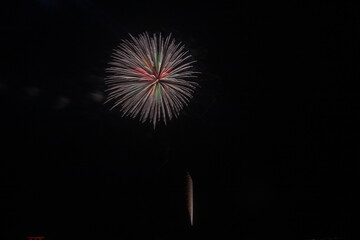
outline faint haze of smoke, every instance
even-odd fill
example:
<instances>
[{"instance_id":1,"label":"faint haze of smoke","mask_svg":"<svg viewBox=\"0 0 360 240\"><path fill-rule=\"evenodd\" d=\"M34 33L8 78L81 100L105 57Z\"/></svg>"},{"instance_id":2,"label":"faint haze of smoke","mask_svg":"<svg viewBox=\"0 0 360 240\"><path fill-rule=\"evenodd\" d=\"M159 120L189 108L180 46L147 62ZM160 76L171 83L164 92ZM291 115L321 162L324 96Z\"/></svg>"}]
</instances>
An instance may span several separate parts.
<instances>
[{"instance_id":1,"label":"faint haze of smoke","mask_svg":"<svg viewBox=\"0 0 360 240\"><path fill-rule=\"evenodd\" d=\"M69 105L70 103L70 99L68 97L62 96L63 97L59 97L59 98L54 106L55 109L62 109Z\"/></svg>"},{"instance_id":2,"label":"faint haze of smoke","mask_svg":"<svg viewBox=\"0 0 360 240\"><path fill-rule=\"evenodd\" d=\"M187 205L188 211L190 218L190 223L192 227L193 225L193 181L191 176L189 172L186 172L186 183L187 201Z\"/></svg>"},{"instance_id":3,"label":"faint haze of smoke","mask_svg":"<svg viewBox=\"0 0 360 240\"><path fill-rule=\"evenodd\" d=\"M190 60L191 56L184 49L182 43L176 43L170 34L165 38L154 33L151 38L148 33L144 33L135 38L130 34L131 40L123 40L121 44L114 50L111 61L107 70L109 75L105 80L108 96L106 102L113 101L114 103L112 108L119 106L123 116L138 117L141 122L149 121L156 127L157 122L163 121L166 125L167 121L177 117L182 109L189 103L198 84L192 80L198 72L193 71L192 65L195 61Z\"/></svg>"},{"instance_id":4,"label":"faint haze of smoke","mask_svg":"<svg viewBox=\"0 0 360 240\"><path fill-rule=\"evenodd\" d=\"M33 97L39 95L40 91L41 92L39 88L35 87L28 87L27 89L26 87L26 92L29 96Z\"/></svg>"},{"instance_id":5,"label":"faint haze of smoke","mask_svg":"<svg viewBox=\"0 0 360 240\"><path fill-rule=\"evenodd\" d=\"M96 92L91 92L90 95L91 99L96 102L102 102L104 97L102 93L103 92L94 91Z\"/></svg>"}]
</instances>

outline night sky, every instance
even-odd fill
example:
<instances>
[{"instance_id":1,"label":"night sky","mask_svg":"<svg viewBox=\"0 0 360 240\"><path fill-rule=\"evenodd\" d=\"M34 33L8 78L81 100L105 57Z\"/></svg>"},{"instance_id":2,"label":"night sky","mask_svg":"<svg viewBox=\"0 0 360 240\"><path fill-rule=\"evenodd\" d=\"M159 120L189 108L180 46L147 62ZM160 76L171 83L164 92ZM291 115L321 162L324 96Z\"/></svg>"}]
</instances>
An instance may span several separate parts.
<instances>
[{"instance_id":1,"label":"night sky","mask_svg":"<svg viewBox=\"0 0 360 240\"><path fill-rule=\"evenodd\" d=\"M359 133L357 129L360 120L359 103L359 32L358 7L342 1L288 1L282 4L271 1L240 1L234 5L223 1L202 3L74 0L38 0L1 6L1 67L0 75L1 143L1 208L0 240L25 240L30 236L44 236L45 240L110 239L256 239L355 239L353 216L354 195L359 155ZM106 103L104 80L112 51L123 40L146 31L152 33L172 34L175 39L184 43L196 62L195 69L201 72L197 80L200 85L189 106L182 111L179 118L153 128L151 124L121 116L119 109L110 110L112 104ZM185 172L190 171L194 182L194 227L190 227L189 217L186 209Z\"/></svg>"}]
</instances>

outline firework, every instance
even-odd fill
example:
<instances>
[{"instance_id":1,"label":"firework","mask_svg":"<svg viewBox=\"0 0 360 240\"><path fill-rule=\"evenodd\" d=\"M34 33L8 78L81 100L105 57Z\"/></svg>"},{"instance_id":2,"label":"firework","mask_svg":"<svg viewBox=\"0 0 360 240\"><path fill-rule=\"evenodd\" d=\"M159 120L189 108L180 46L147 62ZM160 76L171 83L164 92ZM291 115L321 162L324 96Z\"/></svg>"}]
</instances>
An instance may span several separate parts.
<instances>
[{"instance_id":1,"label":"firework","mask_svg":"<svg viewBox=\"0 0 360 240\"><path fill-rule=\"evenodd\" d=\"M107 87L108 97L106 102L110 101L114 101L112 108L119 106L123 116L138 117L141 122L151 121L155 129L157 122L162 121L166 124L167 120L177 117L182 109L189 103L198 84L192 80L198 72L191 71L193 68L191 58L182 43L176 43L171 34L164 38L160 35L154 34L152 38L146 33L134 37L130 34L131 40L123 40L117 49L114 50L110 67L106 70L109 74L105 81Z\"/></svg>"}]
</instances>

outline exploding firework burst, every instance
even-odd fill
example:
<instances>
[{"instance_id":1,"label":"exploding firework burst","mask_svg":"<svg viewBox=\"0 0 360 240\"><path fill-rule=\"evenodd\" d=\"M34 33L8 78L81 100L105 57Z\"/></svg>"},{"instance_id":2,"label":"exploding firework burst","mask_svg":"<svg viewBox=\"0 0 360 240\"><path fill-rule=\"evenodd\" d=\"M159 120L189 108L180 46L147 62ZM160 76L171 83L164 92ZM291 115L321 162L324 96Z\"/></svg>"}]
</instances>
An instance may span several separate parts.
<instances>
[{"instance_id":1,"label":"exploding firework burst","mask_svg":"<svg viewBox=\"0 0 360 240\"><path fill-rule=\"evenodd\" d=\"M130 36L132 40L124 40L114 52L108 69L109 75L105 80L107 87L108 96L107 101L114 101L113 108L119 106L124 116L129 116L133 118L139 117L141 122L149 121L153 123L155 129L156 123L162 120L166 124L167 120L177 117L184 106L188 104L198 84L192 80L198 72L192 71L194 61L190 61L191 56L188 51L184 51L184 45L180 43L176 43L171 34L164 38L160 35L155 34L151 38L146 32L136 37Z\"/></svg>"}]
</instances>

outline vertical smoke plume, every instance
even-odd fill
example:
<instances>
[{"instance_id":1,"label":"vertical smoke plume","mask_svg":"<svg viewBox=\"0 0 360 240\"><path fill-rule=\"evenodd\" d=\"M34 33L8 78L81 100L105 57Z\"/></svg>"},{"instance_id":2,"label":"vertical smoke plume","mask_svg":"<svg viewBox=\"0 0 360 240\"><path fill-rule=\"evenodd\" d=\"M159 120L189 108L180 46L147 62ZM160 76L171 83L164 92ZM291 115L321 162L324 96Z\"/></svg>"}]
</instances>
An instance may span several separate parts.
<instances>
[{"instance_id":1,"label":"vertical smoke plume","mask_svg":"<svg viewBox=\"0 0 360 240\"><path fill-rule=\"evenodd\" d=\"M193 183L192 178L189 172L186 172L186 183L187 201L187 205L188 211L190 218L190 223L192 227L193 225Z\"/></svg>"}]
</instances>

